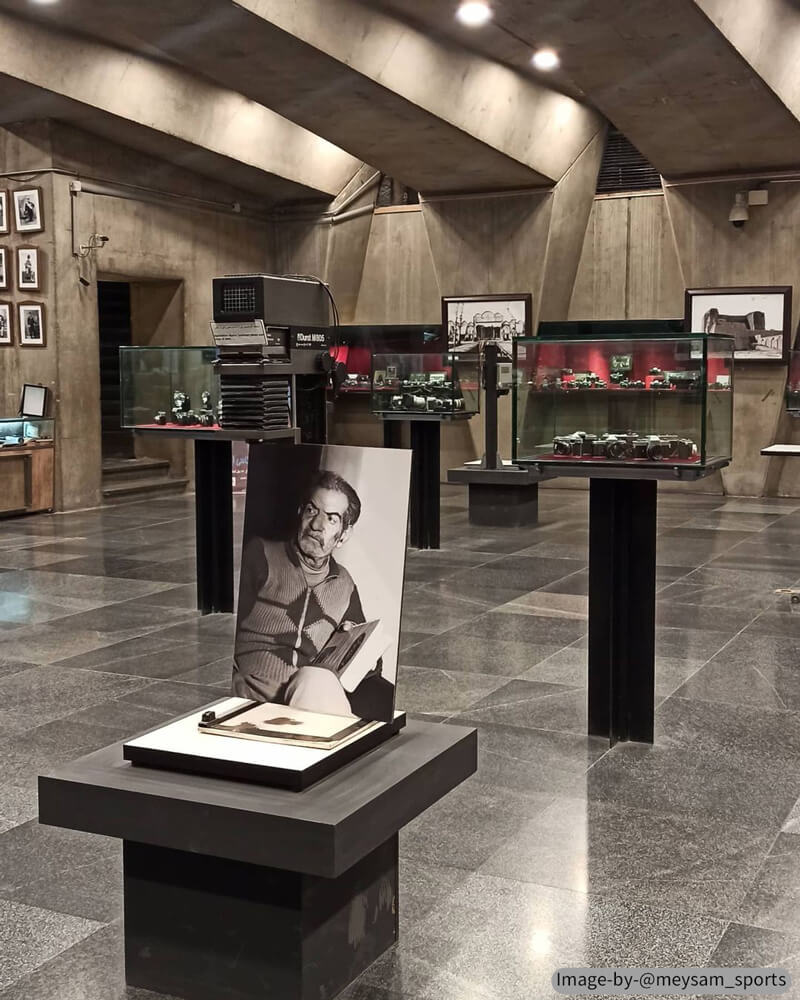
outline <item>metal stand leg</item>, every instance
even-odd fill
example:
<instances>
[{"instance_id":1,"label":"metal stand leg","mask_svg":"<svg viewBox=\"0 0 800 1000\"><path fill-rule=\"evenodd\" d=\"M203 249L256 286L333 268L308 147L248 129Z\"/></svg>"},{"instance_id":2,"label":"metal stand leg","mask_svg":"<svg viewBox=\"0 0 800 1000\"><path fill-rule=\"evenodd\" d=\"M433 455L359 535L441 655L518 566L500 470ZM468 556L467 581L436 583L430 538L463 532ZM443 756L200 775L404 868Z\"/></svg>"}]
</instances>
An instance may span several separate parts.
<instances>
[{"instance_id":1,"label":"metal stand leg","mask_svg":"<svg viewBox=\"0 0 800 1000\"><path fill-rule=\"evenodd\" d=\"M438 549L440 544L440 425L438 421L412 421L410 425L412 456L410 531L410 542L413 547L424 549Z\"/></svg>"},{"instance_id":2,"label":"metal stand leg","mask_svg":"<svg viewBox=\"0 0 800 1000\"><path fill-rule=\"evenodd\" d=\"M129 985L189 1000L314 1000L335 997L397 940L398 839L396 834L337 878L331 879L124 841L124 910L126 979Z\"/></svg>"},{"instance_id":3,"label":"metal stand leg","mask_svg":"<svg viewBox=\"0 0 800 1000\"><path fill-rule=\"evenodd\" d=\"M195 440L195 476L196 550L198 606L202 613L233 612L233 537L232 464L232 450L230 441L213 441Z\"/></svg>"},{"instance_id":4,"label":"metal stand leg","mask_svg":"<svg viewBox=\"0 0 800 1000\"><path fill-rule=\"evenodd\" d=\"M590 486L589 644L589 734L609 737L612 745L619 741L653 742L654 712L655 596L657 482L653 481L592 479Z\"/></svg>"}]
</instances>

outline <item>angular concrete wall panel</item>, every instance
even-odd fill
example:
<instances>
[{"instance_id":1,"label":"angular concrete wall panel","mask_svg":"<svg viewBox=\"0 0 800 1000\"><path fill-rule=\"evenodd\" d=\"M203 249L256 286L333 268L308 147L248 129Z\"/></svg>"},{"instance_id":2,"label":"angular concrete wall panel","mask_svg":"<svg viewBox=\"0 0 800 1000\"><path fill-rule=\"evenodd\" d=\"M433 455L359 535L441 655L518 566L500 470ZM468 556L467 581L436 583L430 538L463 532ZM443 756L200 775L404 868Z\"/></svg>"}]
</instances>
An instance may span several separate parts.
<instances>
[{"instance_id":1,"label":"angular concrete wall panel","mask_svg":"<svg viewBox=\"0 0 800 1000\"><path fill-rule=\"evenodd\" d=\"M604 150L605 130L602 130L590 143L557 185L554 194L541 303L539 310L539 320L562 320L567 318L571 298L589 219L594 201L598 175Z\"/></svg>"},{"instance_id":2,"label":"angular concrete wall panel","mask_svg":"<svg viewBox=\"0 0 800 1000\"><path fill-rule=\"evenodd\" d=\"M441 293L438 285L429 241L422 213L416 209L395 211L378 211L373 217L354 321L359 324L387 323L408 324L441 322Z\"/></svg>"},{"instance_id":3,"label":"angular concrete wall panel","mask_svg":"<svg viewBox=\"0 0 800 1000\"><path fill-rule=\"evenodd\" d=\"M751 219L743 229L735 229L726 222L737 185L726 183L667 187L666 196L677 247L687 285L691 287L788 284L800 291L800 184L775 184L770 186L770 205L751 212ZM727 492L737 495L762 495L775 474L775 464L790 466L787 460L760 458L760 449L776 440L783 413L786 370L783 366L741 362L736 369L734 462L723 474ZM794 332L800 313L800 294L795 294L792 324Z\"/></svg>"}]
</instances>

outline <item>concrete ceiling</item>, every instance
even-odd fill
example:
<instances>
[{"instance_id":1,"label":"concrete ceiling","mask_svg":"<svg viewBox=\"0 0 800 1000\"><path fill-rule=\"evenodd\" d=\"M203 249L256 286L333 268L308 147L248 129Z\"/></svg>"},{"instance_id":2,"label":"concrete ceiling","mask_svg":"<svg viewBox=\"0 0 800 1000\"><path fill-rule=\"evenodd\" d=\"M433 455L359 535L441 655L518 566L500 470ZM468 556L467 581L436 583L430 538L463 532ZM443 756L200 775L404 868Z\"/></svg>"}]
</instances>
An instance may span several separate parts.
<instances>
[{"instance_id":1,"label":"concrete ceiling","mask_svg":"<svg viewBox=\"0 0 800 1000\"><path fill-rule=\"evenodd\" d=\"M361 162L330 143L233 91L226 90L175 67L91 39L74 37L0 11L0 34L3 56L0 66L0 121L6 124L46 117L70 123L173 164L252 193L267 202L332 199L358 170Z\"/></svg>"},{"instance_id":2,"label":"concrete ceiling","mask_svg":"<svg viewBox=\"0 0 800 1000\"><path fill-rule=\"evenodd\" d=\"M20 50L0 22L4 74L72 104L60 107L59 116L81 113L84 126L123 142L142 143L182 162L189 155L206 171L237 170L236 183L282 201L327 193L363 160L427 194L550 186L561 178L608 118L669 178L793 168L800 164L800 86L794 54L800 37L800 13L794 0L557 0L493 0L495 21L480 30L468 30L454 21L455 0L105 0L71 0L39 6L28 0L0 0L0 8L61 28L64 49L42 47L35 39ZM528 63L532 48L552 44L562 55L562 68L553 75L537 74ZM118 74L121 55L107 43L127 49L131 67ZM76 46L101 45L113 58ZM129 81L145 80L144 99ZM79 31L82 43L64 35Z\"/></svg>"},{"instance_id":3,"label":"concrete ceiling","mask_svg":"<svg viewBox=\"0 0 800 1000\"><path fill-rule=\"evenodd\" d=\"M98 17L96 0L66 0L50 6L32 7L28 0L0 0L1 7L131 47L144 56L159 52L165 58L255 101L423 192L492 190L549 186L559 180L603 124L600 116L570 98L452 43L435 41L426 34L353 0L171 0L116 0L103 6L114 15Z\"/></svg>"},{"instance_id":4,"label":"concrete ceiling","mask_svg":"<svg viewBox=\"0 0 800 1000\"><path fill-rule=\"evenodd\" d=\"M378 6L478 49L531 75L530 56L533 49L546 45L556 48L563 59L560 70L548 79L565 91L585 98L627 135L667 178L791 167L800 165L800 85L797 70L797 5L789 0L622 0L493 0L494 22L479 30L463 28L452 17L457 3L432 3L427 0L373 0ZM777 77L783 86L772 86Z\"/></svg>"}]
</instances>

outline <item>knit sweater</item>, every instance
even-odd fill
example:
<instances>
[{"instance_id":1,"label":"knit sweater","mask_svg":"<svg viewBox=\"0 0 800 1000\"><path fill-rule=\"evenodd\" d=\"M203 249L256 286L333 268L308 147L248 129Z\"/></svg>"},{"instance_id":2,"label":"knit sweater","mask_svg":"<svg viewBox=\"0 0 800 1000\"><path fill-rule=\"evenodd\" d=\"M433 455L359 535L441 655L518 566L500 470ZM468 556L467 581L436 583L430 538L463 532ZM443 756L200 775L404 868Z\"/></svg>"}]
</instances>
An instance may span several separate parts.
<instances>
[{"instance_id":1,"label":"knit sweater","mask_svg":"<svg viewBox=\"0 0 800 1000\"><path fill-rule=\"evenodd\" d=\"M327 576L311 586L300 564L294 544L253 538L243 553L238 622L234 658L233 695L261 701L279 700L282 689L300 667L309 665L343 622L363 623L365 619L356 587L348 571L330 557Z\"/></svg>"}]
</instances>

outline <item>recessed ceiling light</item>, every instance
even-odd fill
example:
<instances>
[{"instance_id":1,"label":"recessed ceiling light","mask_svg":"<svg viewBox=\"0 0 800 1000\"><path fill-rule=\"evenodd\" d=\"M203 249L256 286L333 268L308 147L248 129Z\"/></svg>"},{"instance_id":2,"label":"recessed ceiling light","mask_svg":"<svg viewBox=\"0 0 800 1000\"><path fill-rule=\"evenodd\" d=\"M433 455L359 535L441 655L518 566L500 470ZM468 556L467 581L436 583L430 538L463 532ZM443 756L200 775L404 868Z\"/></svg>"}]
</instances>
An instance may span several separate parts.
<instances>
[{"instance_id":1,"label":"recessed ceiling light","mask_svg":"<svg viewBox=\"0 0 800 1000\"><path fill-rule=\"evenodd\" d=\"M34 4L43 6L48 5L52 5L60 1L58 0L31 0Z\"/></svg>"},{"instance_id":2,"label":"recessed ceiling light","mask_svg":"<svg viewBox=\"0 0 800 1000\"><path fill-rule=\"evenodd\" d=\"M561 63L558 55L553 49L545 48L535 52L532 58L533 65L538 69L547 71L554 69Z\"/></svg>"},{"instance_id":3,"label":"recessed ceiling light","mask_svg":"<svg viewBox=\"0 0 800 1000\"><path fill-rule=\"evenodd\" d=\"M488 4L482 0L469 0L460 5L456 14L457 18L464 24L473 27L481 26L487 23L492 17L492 11Z\"/></svg>"}]
</instances>

